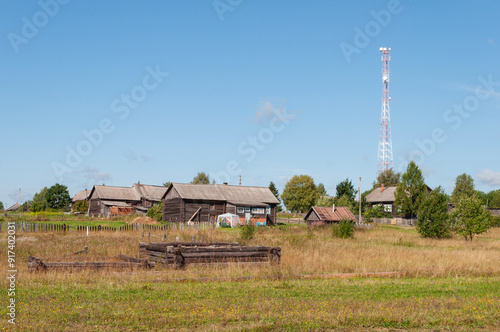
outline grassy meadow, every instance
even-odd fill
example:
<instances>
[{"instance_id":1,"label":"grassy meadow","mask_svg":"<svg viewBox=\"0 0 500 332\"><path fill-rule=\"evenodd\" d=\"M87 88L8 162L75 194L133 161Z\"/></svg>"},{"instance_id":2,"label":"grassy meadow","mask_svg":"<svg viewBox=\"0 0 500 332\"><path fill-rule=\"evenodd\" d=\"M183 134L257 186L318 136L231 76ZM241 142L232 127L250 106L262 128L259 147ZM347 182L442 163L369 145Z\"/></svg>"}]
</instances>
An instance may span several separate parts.
<instances>
[{"instance_id":1,"label":"grassy meadow","mask_svg":"<svg viewBox=\"0 0 500 332\"><path fill-rule=\"evenodd\" d=\"M341 330L347 331L422 330L490 330L500 330L500 228L494 228L470 242L457 238L439 240L421 239L412 227L376 226L371 229L357 229L353 239L334 239L330 227L307 228L301 224L259 228L253 239L242 241L238 229L172 230L167 232L167 240L191 240L192 236L210 241L234 242L282 247L281 266L232 265L203 267L192 265L183 270L166 270L159 267L151 271L118 272L86 271L71 273L52 272L29 274L25 259L31 254L47 261L109 259L119 254L138 257L138 241L146 241L138 231L91 233L88 237L82 233L18 233L16 246L17 282L17 326L8 325L6 313L8 283L3 272L0 302L2 317L0 328L12 330L41 331L93 331L204 330L279 331ZM392 277L362 277L361 273L400 272ZM3 233L0 260L7 262L7 235ZM82 250L87 245L89 251L76 257L72 253ZM334 274L356 273L361 275L345 277ZM151 233L161 237L164 232Z\"/></svg>"}]
</instances>

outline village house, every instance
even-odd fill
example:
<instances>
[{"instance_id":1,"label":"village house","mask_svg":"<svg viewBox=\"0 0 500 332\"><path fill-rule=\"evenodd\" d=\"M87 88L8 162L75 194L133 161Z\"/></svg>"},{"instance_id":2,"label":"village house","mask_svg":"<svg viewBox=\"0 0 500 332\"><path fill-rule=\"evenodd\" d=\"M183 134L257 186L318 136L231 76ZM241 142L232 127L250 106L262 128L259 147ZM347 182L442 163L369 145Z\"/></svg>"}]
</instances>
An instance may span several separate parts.
<instances>
[{"instance_id":1,"label":"village house","mask_svg":"<svg viewBox=\"0 0 500 332\"><path fill-rule=\"evenodd\" d=\"M145 216L148 209L152 207L155 203L159 203L168 187L160 186L145 185L138 183L130 187L118 187L99 185L94 186L89 195L89 204L88 215L94 217L108 217L118 215L125 215L137 213Z\"/></svg>"},{"instance_id":2,"label":"village house","mask_svg":"<svg viewBox=\"0 0 500 332\"><path fill-rule=\"evenodd\" d=\"M372 208L374 206L379 205L383 206L385 212L388 212L392 214L392 216L398 216L402 213L396 209L395 200L396 186L388 187L384 187L384 184L380 187L375 189L366 196L366 200ZM426 186L427 190L427 194L433 190L428 186Z\"/></svg>"},{"instance_id":3,"label":"village house","mask_svg":"<svg viewBox=\"0 0 500 332\"><path fill-rule=\"evenodd\" d=\"M395 199L396 186L390 187L386 187L385 188L383 184L381 187L375 189L366 196L366 200L372 208L374 206L379 205L383 206L385 212L390 212L394 216L398 214L397 209L394 203Z\"/></svg>"},{"instance_id":4,"label":"village house","mask_svg":"<svg viewBox=\"0 0 500 332\"><path fill-rule=\"evenodd\" d=\"M315 206L311 207L307 214L306 214L304 218L306 221L308 226L314 226L326 224L331 223L337 223L344 220L356 221L355 217L350 210L346 207L337 207L336 208L334 204L332 207L321 207Z\"/></svg>"},{"instance_id":5,"label":"village house","mask_svg":"<svg viewBox=\"0 0 500 332\"><path fill-rule=\"evenodd\" d=\"M257 187L237 186L213 184L204 185L200 184L186 184L172 183L163 197L163 221L172 222L216 222L217 216L227 213L235 214L239 216L241 220L246 221L250 220L253 224L258 225L275 224L276 220L276 206L280 203L274 195L267 187Z\"/></svg>"}]
</instances>

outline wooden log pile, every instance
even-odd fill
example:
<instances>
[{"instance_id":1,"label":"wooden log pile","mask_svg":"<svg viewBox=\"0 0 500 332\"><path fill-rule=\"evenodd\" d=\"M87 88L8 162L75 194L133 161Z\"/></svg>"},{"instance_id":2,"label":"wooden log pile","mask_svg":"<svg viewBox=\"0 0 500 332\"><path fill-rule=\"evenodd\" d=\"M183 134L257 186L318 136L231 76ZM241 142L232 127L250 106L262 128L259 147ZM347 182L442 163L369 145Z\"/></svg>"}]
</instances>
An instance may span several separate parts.
<instances>
[{"instance_id":1,"label":"wooden log pile","mask_svg":"<svg viewBox=\"0 0 500 332\"><path fill-rule=\"evenodd\" d=\"M181 242L155 242L148 244L140 241L139 248L139 258L146 260L151 264L156 263L164 264L170 267L177 268L182 268L187 264L193 264L204 263L206 264L236 262L243 263L264 263L279 264L281 259L281 247L253 246L246 246L235 243L223 243L219 242L211 243Z\"/></svg>"},{"instance_id":2,"label":"wooden log pile","mask_svg":"<svg viewBox=\"0 0 500 332\"><path fill-rule=\"evenodd\" d=\"M40 258L31 256L28 257L28 268L29 272L38 272L54 270L69 271L69 272L73 271L86 269L101 270L117 270L121 271L126 270L145 269L152 267L147 261L123 255L119 255L118 258L122 261L99 261L95 262L91 261L79 262L78 261L72 262L43 262Z\"/></svg>"}]
</instances>

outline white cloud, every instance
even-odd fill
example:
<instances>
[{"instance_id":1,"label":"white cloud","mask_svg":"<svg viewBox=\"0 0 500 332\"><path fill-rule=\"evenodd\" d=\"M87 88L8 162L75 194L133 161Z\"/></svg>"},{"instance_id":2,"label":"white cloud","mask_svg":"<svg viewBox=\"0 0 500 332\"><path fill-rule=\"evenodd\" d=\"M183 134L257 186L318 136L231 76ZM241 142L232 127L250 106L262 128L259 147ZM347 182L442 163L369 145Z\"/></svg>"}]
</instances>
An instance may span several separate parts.
<instances>
[{"instance_id":1,"label":"white cloud","mask_svg":"<svg viewBox=\"0 0 500 332\"><path fill-rule=\"evenodd\" d=\"M85 182L87 183L92 182L98 184L111 180L111 175L107 172L101 171L98 169L91 168L87 166L87 168L86 166L82 172L81 170L81 176L86 180Z\"/></svg>"},{"instance_id":2,"label":"white cloud","mask_svg":"<svg viewBox=\"0 0 500 332\"><path fill-rule=\"evenodd\" d=\"M481 172L482 173L477 174L479 181L485 184L492 186L500 186L500 172L494 172L490 169L486 169Z\"/></svg>"}]
</instances>

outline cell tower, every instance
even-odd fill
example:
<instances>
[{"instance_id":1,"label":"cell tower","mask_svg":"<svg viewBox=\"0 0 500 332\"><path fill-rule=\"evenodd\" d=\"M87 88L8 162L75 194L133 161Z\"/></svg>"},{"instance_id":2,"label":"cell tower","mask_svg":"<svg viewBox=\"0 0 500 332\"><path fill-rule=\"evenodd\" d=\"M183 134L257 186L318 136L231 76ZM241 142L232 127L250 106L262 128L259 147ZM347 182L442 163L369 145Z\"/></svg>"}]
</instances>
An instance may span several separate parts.
<instances>
[{"instance_id":1,"label":"cell tower","mask_svg":"<svg viewBox=\"0 0 500 332\"><path fill-rule=\"evenodd\" d=\"M382 69L383 90L381 115L380 122L380 138L378 146L378 155L377 162L378 160L377 175L384 171L393 168L392 140L391 135L391 119L389 105L390 98L389 95L389 75L390 71L389 67L390 55L390 48L382 48L381 46L380 50L382 54L381 60L383 64Z\"/></svg>"}]
</instances>

